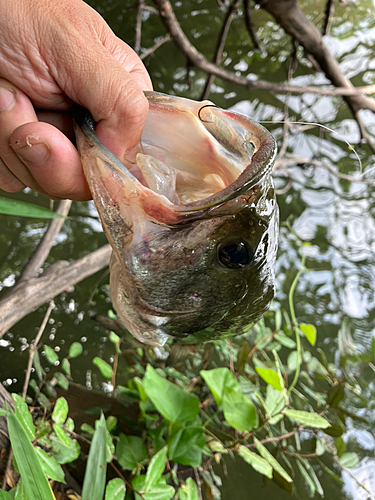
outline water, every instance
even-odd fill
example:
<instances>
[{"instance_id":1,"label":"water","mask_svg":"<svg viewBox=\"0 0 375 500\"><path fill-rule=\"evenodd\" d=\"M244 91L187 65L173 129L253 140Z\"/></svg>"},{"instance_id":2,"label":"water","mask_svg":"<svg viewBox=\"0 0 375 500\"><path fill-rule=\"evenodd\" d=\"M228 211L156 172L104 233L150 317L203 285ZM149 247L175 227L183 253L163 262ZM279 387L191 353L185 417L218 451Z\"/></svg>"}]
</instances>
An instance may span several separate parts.
<instances>
[{"instance_id":1,"label":"water","mask_svg":"<svg viewBox=\"0 0 375 500\"><path fill-rule=\"evenodd\" d=\"M282 223L288 220L299 238L312 244L307 249L307 266L311 271L302 275L295 297L298 321L315 324L318 329L318 343L332 363L336 358L339 327L346 319L359 352L367 350L375 333L375 216L374 187L339 179L324 169L310 166L304 168L291 164L288 168L293 179L292 187L278 198ZM342 99L307 94L299 96L272 95L263 91L249 90L216 79L209 98L218 105L244 113L257 120L275 121L284 119L284 107L287 102L289 120L321 122L340 133L340 137L317 128L304 129L294 125L289 131L287 153L330 163L342 173L357 176L360 164L343 139L357 145L359 136L357 127ZM107 313L110 303L103 287L108 278L99 273L75 287L74 293L64 293L58 298L45 335L46 341L63 355L73 340L83 341L85 352L79 363L73 363L73 379L97 388L102 387L102 381L90 362L96 354L108 359L112 352L103 330L89 318L94 313ZM336 6L335 21L326 42L348 76L357 85L374 84L375 6L371 0L359 0ZM244 75L251 73L262 79L282 83L287 79L291 41L264 11L254 10L254 19L260 40L267 49L267 55L255 52L239 17L234 20L224 54L223 66ZM4 290L12 285L35 248L46 226L44 222L0 216L0 285ZM186 60L170 41L159 49L146 63L157 91L199 99L207 76L194 68L187 71ZM61 259L77 259L106 243L92 203L76 203L48 259L49 264ZM20 322L0 341L2 362L0 377L10 391L20 391L28 355L28 342L34 337L46 310L45 306ZM175 12L193 43L210 59L213 55L218 32L224 16L214 0L195 0L187 3L175 1ZM369 406L360 413L370 421L369 426L352 422L344 438L350 451L357 451L363 460L354 475L375 495L374 461L375 441L375 403L370 392L363 394ZM241 461L227 459L228 477L223 480L222 494L225 499L241 500L266 494L269 500L291 498L272 483L264 491L262 478ZM276 302L285 305L287 293L300 264L298 248L288 229L282 224L277 265L277 287ZM127 42L132 43L135 8L131 3L118 0L100 0L90 2L107 20L116 33ZM319 477L328 498L367 500L367 494L346 474L342 475L344 486L323 473ZM144 12L142 47L150 47L165 32L156 14ZM302 85L327 83L323 75L314 73L307 62L299 65L290 83ZM314 21L321 17L325 1L303 2L305 12ZM365 171L374 167L375 155L359 143L356 147ZM48 206L46 198L29 191L15 197ZM375 118L370 112L361 112L362 119L375 135ZM276 123L267 125L281 144L283 135L283 125ZM296 498L305 498L308 494L302 482L297 482ZM276 182L280 189L286 184L285 175L275 172ZM100 279L99 288L93 299L95 304L87 302ZM369 377L369 391L374 389L374 381Z\"/></svg>"}]
</instances>

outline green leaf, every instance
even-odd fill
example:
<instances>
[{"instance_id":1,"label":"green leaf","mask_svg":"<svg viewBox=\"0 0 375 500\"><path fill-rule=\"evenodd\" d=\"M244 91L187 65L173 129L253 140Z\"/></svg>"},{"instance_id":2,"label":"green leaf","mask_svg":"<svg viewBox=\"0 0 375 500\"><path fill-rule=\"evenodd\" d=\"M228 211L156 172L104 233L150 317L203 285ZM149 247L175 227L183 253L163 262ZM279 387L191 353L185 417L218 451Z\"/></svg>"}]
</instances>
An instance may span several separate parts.
<instances>
[{"instance_id":1,"label":"green leaf","mask_svg":"<svg viewBox=\"0 0 375 500\"><path fill-rule=\"evenodd\" d=\"M165 467L167 458L167 447L163 447L157 454L153 456L148 467L145 480L145 492L149 491L153 485L159 482Z\"/></svg>"},{"instance_id":2,"label":"green leaf","mask_svg":"<svg viewBox=\"0 0 375 500\"><path fill-rule=\"evenodd\" d=\"M315 345L316 341L317 331L315 326L311 324L306 324L302 323L298 325L300 329L307 339L309 343L313 346Z\"/></svg>"},{"instance_id":3,"label":"green leaf","mask_svg":"<svg viewBox=\"0 0 375 500\"><path fill-rule=\"evenodd\" d=\"M274 335L274 339L278 341L281 345L290 349L295 349L296 347L296 342L291 338L286 335L287 334L282 333L278 333Z\"/></svg>"},{"instance_id":4,"label":"green leaf","mask_svg":"<svg viewBox=\"0 0 375 500\"><path fill-rule=\"evenodd\" d=\"M187 390L181 388L158 375L156 371L148 364L143 381L143 386L146 393L154 405L158 412L162 414L166 419L172 422L181 421L189 421L194 419L199 413L199 399L194 395L187 392Z\"/></svg>"},{"instance_id":5,"label":"green leaf","mask_svg":"<svg viewBox=\"0 0 375 500\"><path fill-rule=\"evenodd\" d=\"M52 415L52 419L55 423L60 424L64 424L67 418L69 409L68 404L65 398L61 397L56 401Z\"/></svg>"},{"instance_id":6,"label":"green leaf","mask_svg":"<svg viewBox=\"0 0 375 500\"><path fill-rule=\"evenodd\" d=\"M51 479L60 482L65 483L65 475L61 466L57 462L54 458L49 455L41 448L38 445L35 449L37 454L42 468L45 475Z\"/></svg>"},{"instance_id":7,"label":"green leaf","mask_svg":"<svg viewBox=\"0 0 375 500\"><path fill-rule=\"evenodd\" d=\"M106 478L106 472L107 468L106 463L106 428L104 415L102 413L94 435L91 444L88 457L82 491L82 500L102 500L105 488Z\"/></svg>"},{"instance_id":8,"label":"green leaf","mask_svg":"<svg viewBox=\"0 0 375 500\"><path fill-rule=\"evenodd\" d=\"M80 454L80 447L77 441L69 438L69 443L68 445L61 441L58 436L51 435L49 439L49 443L52 447L51 454L56 458L57 462L61 464L70 463L77 459Z\"/></svg>"},{"instance_id":9,"label":"green leaf","mask_svg":"<svg viewBox=\"0 0 375 500\"><path fill-rule=\"evenodd\" d=\"M328 392L327 399L327 405L328 405L332 408L337 408L342 399L344 398L345 394L345 390L343 384L339 383L330 388Z\"/></svg>"},{"instance_id":10,"label":"green leaf","mask_svg":"<svg viewBox=\"0 0 375 500\"><path fill-rule=\"evenodd\" d=\"M221 407L223 397L224 389L231 388L240 392L241 390L237 380L228 368L217 368L210 370L206 371L202 370L200 374L208 386L216 401L218 407Z\"/></svg>"},{"instance_id":11,"label":"green leaf","mask_svg":"<svg viewBox=\"0 0 375 500\"><path fill-rule=\"evenodd\" d=\"M51 219L60 218L66 218L46 208L33 204L26 202L11 199L3 197L0 197L0 214L4 214L9 215L26 217L33 218Z\"/></svg>"},{"instance_id":12,"label":"green leaf","mask_svg":"<svg viewBox=\"0 0 375 500\"><path fill-rule=\"evenodd\" d=\"M250 451L246 447L241 445L238 450L238 454L242 459L253 467L256 471L265 476L272 479L272 467L270 463L266 460L255 453Z\"/></svg>"},{"instance_id":13,"label":"green leaf","mask_svg":"<svg viewBox=\"0 0 375 500\"><path fill-rule=\"evenodd\" d=\"M197 486L195 482L192 478L188 478L186 481L186 485L181 485L178 491L179 499L180 500L199 500L198 490Z\"/></svg>"},{"instance_id":14,"label":"green leaf","mask_svg":"<svg viewBox=\"0 0 375 500\"><path fill-rule=\"evenodd\" d=\"M29 499L38 500L55 500L50 486L41 466L37 455L34 448L31 443L27 434L15 415L7 404L8 413L7 420L8 429L13 452L20 473L23 479L25 489Z\"/></svg>"},{"instance_id":15,"label":"green leaf","mask_svg":"<svg viewBox=\"0 0 375 500\"><path fill-rule=\"evenodd\" d=\"M224 392L223 403L223 408L225 420L235 429L241 431L249 431L258 425L258 415L254 404L241 393L234 389L227 387Z\"/></svg>"},{"instance_id":16,"label":"green leaf","mask_svg":"<svg viewBox=\"0 0 375 500\"><path fill-rule=\"evenodd\" d=\"M124 500L126 492L126 486L123 480L119 478L114 478L108 482L106 489L105 498L105 500Z\"/></svg>"},{"instance_id":17,"label":"green leaf","mask_svg":"<svg viewBox=\"0 0 375 500\"><path fill-rule=\"evenodd\" d=\"M12 500L12 496L8 493L4 491L0 490L0 500Z\"/></svg>"},{"instance_id":18,"label":"green leaf","mask_svg":"<svg viewBox=\"0 0 375 500\"><path fill-rule=\"evenodd\" d=\"M118 422L118 419L117 418L113 416L109 416L106 420L106 427L109 432L113 431L116 427Z\"/></svg>"},{"instance_id":19,"label":"green leaf","mask_svg":"<svg viewBox=\"0 0 375 500\"><path fill-rule=\"evenodd\" d=\"M63 389L67 391L69 388L69 382L65 375L63 373L59 372L55 372L54 377L54 378L59 386Z\"/></svg>"},{"instance_id":20,"label":"green leaf","mask_svg":"<svg viewBox=\"0 0 375 500\"><path fill-rule=\"evenodd\" d=\"M147 492L144 491L145 486L145 475L141 475L134 478L132 482L132 487L136 490L135 495L135 500L170 500L174 496L175 492L174 488L165 484L165 479L163 478L158 484L152 485L152 488ZM137 493L138 491L142 496Z\"/></svg>"},{"instance_id":21,"label":"green leaf","mask_svg":"<svg viewBox=\"0 0 375 500\"><path fill-rule=\"evenodd\" d=\"M347 452L349 453L344 453L340 458L340 462L343 467L348 469L353 468L357 466L359 462L359 458L357 454L353 452Z\"/></svg>"},{"instance_id":22,"label":"green leaf","mask_svg":"<svg viewBox=\"0 0 375 500\"><path fill-rule=\"evenodd\" d=\"M181 428L168 437L169 453L169 458L175 462L184 465L189 465L193 467L197 467L201 465L202 457L202 451L206 443L206 439L202 427L196 426L189 426Z\"/></svg>"},{"instance_id":23,"label":"green leaf","mask_svg":"<svg viewBox=\"0 0 375 500\"><path fill-rule=\"evenodd\" d=\"M274 470L280 474L287 482L291 482L293 481L291 477L289 475L282 467L273 456L261 442L254 436L254 442L258 451L263 458L268 461Z\"/></svg>"},{"instance_id":24,"label":"green leaf","mask_svg":"<svg viewBox=\"0 0 375 500\"><path fill-rule=\"evenodd\" d=\"M62 361L61 366L62 370L64 371L66 375L71 376L71 368L69 360L66 358L65 357Z\"/></svg>"},{"instance_id":25,"label":"green leaf","mask_svg":"<svg viewBox=\"0 0 375 500\"><path fill-rule=\"evenodd\" d=\"M314 482L301 462L297 460L297 465L300 471L302 476L309 487L310 489L310 496L314 496L314 495L316 491L316 486Z\"/></svg>"},{"instance_id":26,"label":"green leaf","mask_svg":"<svg viewBox=\"0 0 375 500\"><path fill-rule=\"evenodd\" d=\"M119 440L116 446L116 454L118 461L123 468L128 470L132 470L138 467L140 463L147 459L147 451L142 439L136 436L127 436L123 434L120 434Z\"/></svg>"},{"instance_id":27,"label":"green leaf","mask_svg":"<svg viewBox=\"0 0 375 500\"><path fill-rule=\"evenodd\" d=\"M35 437L35 428L29 408L25 401L17 394L13 393L12 397L15 403L15 414L19 422L22 426L24 430L30 441L32 441Z\"/></svg>"},{"instance_id":28,"label":"green leaf","mask_svg":"<svg viewBox=\"0 0 375 500\"><path fill-rule=\"evenodd\" d=\"M28 500L28 499L24 485L22 478L21 477L16 487L16 489L14 495L14 500Z\"/></svg>"},{"instance_id":29,"label":"green leaf","mask_svg":"<svg viewBox=\"0 0 375 500\"><path fill-rule=\"evenodd\" d=\"M97 366L101 373L103 377L107 379L111 379L113 370L111 365L110 365L102 359L98 357L96 357L92 360L93 364Z\"/></svg>"},{"instance_id":30,"label":"green leaf","mask_svg":"<svg viewBox=\"0 0 375 500\"><path fill-rule=\"evenodd\" d=\"M280 391L284 388L284 384L283 380L277 372L271 369L263 368L256 366L255 369L258 374L266 383L270 385L277 390Z\"/></svg>"},{"instance_id":31,"label":"green leaf","mask_svg":"<svg viewBox=\"0 0 375 500\"><path fill-rule=\"evenodd\" d=\"M335 439L335 445L337 453L338 458L341 458L345 452L346 450L346 445L342 437L339 437Z\"/></svg>"},{"instance_id":32,"label":"green leaf","mask_svg":"<svg viewBox=\"0 0 375 500\"><path fill-rule=\"evenodd\" d=\"M56 352L50 347L46 345L44 345L44 348L45 356L47 360L51 365L55 365L58 363L59 359L59 358Z\"/></svg>"},{"instance_id":33,"label":"green leaf","mask_svg":"<svg viewBox=\"0 0 375 500\"><path fill-rule=\"evenodd\" d=\"M283 412L289 418L294 420L299 423L304 424L311 427L325 429L331 426L329 422L321 416L315 413L310 413L305 411L291 410L287 410Z\"/></svg>"},{"instance_id":34,"label":"green leaf","mask_svg":"<svg viewBox=\"0 0 375 500\"><path fill-rule=\"evenodd\" d=\"M73 342L70 347L69 350L69 357L72 358L72 359L77 357L82 354L83 350L83 349L82 345L78 342Z\"/></svg>"}]
</instances>

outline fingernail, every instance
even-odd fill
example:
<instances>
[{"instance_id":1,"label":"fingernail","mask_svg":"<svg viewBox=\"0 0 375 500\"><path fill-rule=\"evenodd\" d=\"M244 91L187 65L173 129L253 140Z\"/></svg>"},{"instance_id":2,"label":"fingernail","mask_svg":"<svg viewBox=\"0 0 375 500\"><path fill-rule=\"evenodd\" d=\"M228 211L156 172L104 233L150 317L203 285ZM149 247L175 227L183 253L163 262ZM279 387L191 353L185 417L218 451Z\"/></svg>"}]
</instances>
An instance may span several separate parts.
<instances>
[{"instance_id":1,"label":"fingernail","mask_svg":"<svg viewBox=\"0 0 375 500\"><path fill-rule=\"evenodd\" d=\"M39 144L31 144L30 146L26 146L15 151L22 161L34 165L38 165L42 164L46 162L50 156L50 150L45 144L41 143Z\"/></svg>"},{"instance_id":2,"label":"fingernail","mask_svg":"<svg viewBox=\"0 0 375 500\"><path fill-rule=\"evenodd\" d=\"M12 109L15 103L15 94L6 88L0 87L0 112L3 111Z\"/></svg>"}]
</instances>

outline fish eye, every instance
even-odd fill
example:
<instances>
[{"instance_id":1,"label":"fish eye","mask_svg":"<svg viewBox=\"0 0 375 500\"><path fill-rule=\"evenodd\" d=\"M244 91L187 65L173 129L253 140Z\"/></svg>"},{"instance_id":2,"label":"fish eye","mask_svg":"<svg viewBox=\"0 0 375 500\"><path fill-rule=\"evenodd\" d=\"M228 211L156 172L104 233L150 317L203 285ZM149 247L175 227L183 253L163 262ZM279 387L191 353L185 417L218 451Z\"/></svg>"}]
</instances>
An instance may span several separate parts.
<instances>
[{"instance_id":1,"label":"fish eye","mask_svg":"<svg viewBox=\"0 0 375 500\"><path fill-rule=\"evenodd\" d=\"M233 241L228 241L219 245L217 249L217 254L220 264L227 268L232 269L238 269L243 268L249 265L252 260L254 256L254 251L244 242L240 240L231 240Z\"/></svg>"}]
</instances>

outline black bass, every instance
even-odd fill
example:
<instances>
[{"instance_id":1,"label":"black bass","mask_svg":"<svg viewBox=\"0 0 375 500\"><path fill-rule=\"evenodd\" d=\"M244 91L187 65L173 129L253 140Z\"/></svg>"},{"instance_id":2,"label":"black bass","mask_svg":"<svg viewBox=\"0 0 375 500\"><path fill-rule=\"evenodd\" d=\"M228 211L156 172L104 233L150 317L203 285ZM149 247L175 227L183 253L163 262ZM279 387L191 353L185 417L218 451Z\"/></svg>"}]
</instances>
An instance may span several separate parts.
<instances>
[{"instance_id":1,"label":"black bass","mask_svg":"<svg viewBox=\"0 0 375 500\"><path fill-rule=\"evenodd\" d=\"M278 237L278 213L271 173L277 150L275 141L267 130L245 116L218 108L208 101L200 102L146 91L150 107L141 141L131 159L122 162L100 143L95 134L92 116L82 108L76 109L76 131L77 145L88 182L107 237L113 249L110 267L110 290L114 308L126 327L134 337L147 344L162 345L170 336L191 343L242 333L245 327L259 319L266 311L274 294L274 270Z\"/></svg>"}]
</instances>

